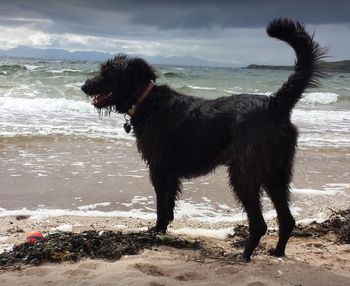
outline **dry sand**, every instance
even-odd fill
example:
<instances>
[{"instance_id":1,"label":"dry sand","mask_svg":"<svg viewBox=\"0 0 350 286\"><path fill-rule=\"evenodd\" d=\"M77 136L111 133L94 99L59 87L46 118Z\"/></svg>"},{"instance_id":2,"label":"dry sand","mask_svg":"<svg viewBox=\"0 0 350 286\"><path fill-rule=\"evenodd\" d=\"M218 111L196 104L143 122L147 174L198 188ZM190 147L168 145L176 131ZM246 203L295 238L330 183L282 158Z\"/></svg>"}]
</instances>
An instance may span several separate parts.
<instances>
[{"instance_id":1,"label":"dry sand","mask_svg":"<svg viewBox=\"0 0 350 286\"><path fill-rule=\"evenodd\" d=\"M0 270L0 285L130 285L148 285L152 286L169 285L295 285L349 285L350 277L350 245L334 245L334 237L330 236L325 238L292 238L287 247L287 256L279 259L266 255L262 250L252 257L251 263L233 263L202 258L198 252L164 247L144 251L138 255L124 257L114 262L87 259L76 263L65 262L56 264L50 263L36 267L26 267L21 270ZM138 229L147 227L152 222L134 219L120 218L57 217L38 220L27 219L18 221L15 217L2 217L0 227L1 234L8 237L3 244L19 243L25 241L27 231L34 229L46 232L53 228L66 224L65 229L70 228L74 231L93 229L104 230L115 230L123 228L127 225L127 229ZM238 251L231 244L230 239L221 240L207 237L199 238L208 246L218 246L233 252ZM184 227L220 229L226 225L216 224L207 225L194 222L181 220L171 226L175 229ZM264 250L273 246L277 239L276 235L268 235L260 242Z\"/></svg>"}]
</instances>

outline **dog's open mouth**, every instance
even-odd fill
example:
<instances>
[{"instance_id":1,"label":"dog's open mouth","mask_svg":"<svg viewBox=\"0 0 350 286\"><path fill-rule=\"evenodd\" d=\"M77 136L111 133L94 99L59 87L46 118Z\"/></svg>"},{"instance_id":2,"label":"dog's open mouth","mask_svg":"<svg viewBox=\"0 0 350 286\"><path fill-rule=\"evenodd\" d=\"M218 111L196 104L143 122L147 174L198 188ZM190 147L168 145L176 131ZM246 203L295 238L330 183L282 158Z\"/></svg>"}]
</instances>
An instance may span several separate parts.
<instances>
[{"instance_id":1,"label":"dog's open mouth","mask_svg":"<svg viewBox=\"0 0 350 286\"><path fill-rule=\"evenodd\" d=\"M103 108L111 105L112 99L112 92L110 92L108 93L95 95L93 98L91 103L97 108Z\"/></svg>"}]
</instances>

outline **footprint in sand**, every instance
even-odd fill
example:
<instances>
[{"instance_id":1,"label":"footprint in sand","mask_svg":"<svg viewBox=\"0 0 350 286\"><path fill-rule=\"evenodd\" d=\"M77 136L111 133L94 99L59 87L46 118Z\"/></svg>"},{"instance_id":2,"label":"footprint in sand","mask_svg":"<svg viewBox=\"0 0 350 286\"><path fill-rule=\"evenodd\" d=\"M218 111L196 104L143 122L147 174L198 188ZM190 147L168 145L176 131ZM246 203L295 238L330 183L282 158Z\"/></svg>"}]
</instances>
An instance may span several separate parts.
<instances>
[{"instance_id":1,"label":"footprint in sand","mask_svg":"<svg viewBox=\"0 0 350 286\"><path fill-rule=\"evenodd\" d=\"M73 269L65 272L66 275L75 276L86 276L90 274L90 271L82 269Z\"/></svg>"},{"instance_id":2,"label":"footprint in sand","mask_svg":"<svg viewBox=\"0 0 350 286\"><path fill-rule=\"evenodd\" d=\"M243 269L239 266L227 265L229 266L221 266L215 269L214 272L215 274L220 276L223 275L232 275L237 273L241 271Z\"/></svg>"},{"instance_id":3,"label":"footprint in sand","mask_svg":"<svg viewBox=\"0 0 350 286\"><path fill-rule=\"evenodd\" d=\"M134 267L134 268L147 275L159 277L166 276L164 272L160 268L156 266L151 264L142 263L138 263L132 266Z\"/></svg>"},{"instance_id":4,"label":"footprint in sand","mask_svg":"<svg viewBox=\"0 0 350 286\"><path fill-rule=\"evenodd\" d=\"M138 264L133 265L134 268L147 275L153 276L156 277L167 277L172 278L179 281L187 281L204 280L205 276L199 273L192 271L190 271L182 273L177 273L173 275L163 270L157 266L152 264L140 263L136 263Z\"/></svg>"},{"instance_id":5,"label":"footprint in sand","mask_svg":"<svg viewBox=\"0 0 350 286\"><path fill-rule=\"evenodd\" d=\"M268 285L264 283L259 281L253 281L255 282L251 282L247 284L245 285L247 286L264 286Z\"/></svg>"},{"instance_id":6,"label":"footprint in sand","mask_svg":"<svg viewBox=\"0 0 350 286\"><path fill-rule=\"evenodd\" d=\"M185 273L175 276L174 279L181 281L187 281L204 280L205 278L205 276L200 274L196 272L185 272Z\"/></svg>"},{"instance_id":7,"label":"footprint in sand","mask_svg":"<svg viewBox=\"0 0 350 286\"><path fill-rule=\"evenodd\" d=\"M78 269L89 270L95 270L99 268L99 264L97 262L93 262L89 261L90 262L83 262L77 267Z\"/></svg>"},{"instance_id":8,"label":"footprint in sand","mask_svg":"<svg viewBox=\"0 0 350 286\"><path fill-rule=\"evenodd\" d=\"M165 284L152 281L153 282L150 282L149 286L165 286Z\"/></svg>"},{"instance_id":9,"label":"footprint in sand","mask_svg":"<svg viewBox=\"0 0 350 286\"><path fill-rule=\"evenodd\" d=\"M49 274L49 270L48 269L40 268L41 269L37 268L29 268L25 270L25 274L28 275L33 275L41 277L43 277Z\"/></svg>"}]
</instances>

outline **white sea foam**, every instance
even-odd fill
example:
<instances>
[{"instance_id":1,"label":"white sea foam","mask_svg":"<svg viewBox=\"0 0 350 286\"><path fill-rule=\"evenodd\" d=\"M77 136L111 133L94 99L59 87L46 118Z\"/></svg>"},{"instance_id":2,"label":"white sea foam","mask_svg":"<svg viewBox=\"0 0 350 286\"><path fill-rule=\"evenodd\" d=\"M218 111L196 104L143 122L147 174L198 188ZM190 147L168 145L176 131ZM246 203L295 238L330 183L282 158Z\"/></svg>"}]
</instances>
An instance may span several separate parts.
<instances>
[{"instance_id":1,"label":"white sea foam","mask_svg":"<svg viewBox=\"0 0 350 286\"><path fill-rule=\"evenodd\" d=\"M294 194L298 194L316 196L314 195L323 196L332 196L336 194L341 191L338 188L337 190L331 189L326 190L308 189L300 189L292 188L291 193Z\"/></svg>"},{"instance_id":2,"label":"white sea foam","mask_svg":"<svg viewBox=\"0 0 350 286\"><path fill-rule=\"evenodd\" d=\"M308 104L306 105L315 104L320 104L325 105L337 102L339 95L339 94L331 92L311 92L307 93L304 93L302 98L300 101L301 104ZM262 92L256 89L257 90L244 90L241 88L238 89L237 87L230 89L226 89L222 90L226 93L231 94L249 94L262 95L271 96L274 92L269 91L265 92Z\"/></svg>"},{"instance_id":3,"label":"white sea foam","mask_svg":"<svg viewBox=\"0 0 350 286\"><path fill-rule=\"evenodd\" d=\"M50 217L71 216L94 217L124 217L149 219L155 219L156 217L155 213L151 213L143 211L140 209L135 209L128 211L112 211L106 212L94 210L84 211L80 210L60 209L41 209L29 210L26 208L18 210L10 210L0 209L0 217L12 216L23 215L27 215L31 217L31 219L39 219L37 220L44 219Z\"/></svg>"},{"instance_id":4,"label":"white sea foam","mask_svg":"<svg viewBox=\"0 0 350 286\"><path fill-rule=\"evenodd\" d=\"M313 217L309 218L304 218L296 221L297 224L309 224L313 222L321 223L325 221L328 217L325 213L323 213L319 212L319 213L313 215Z\"/></svg>"},{"instance_id":5,"label":"white sea foam","mask_svg":"<svg viewBox=\"0 0 350 286\"><path fill-rule=\"evenodd\" d=\"M100 117L94 108L88 102L62 98L28 98L6 97L0 97L0 136L4 136L31 135L55 135L59 134L66 135L85 136L95 138L112 138L134 140L131 134L126 134L122 127L124 123L124 118L120 115L114 113L109 117Z\"/></svg>"},{"instance_id":6,"label":"white sea foam","mask_svg":"<svg viewBox=\"0 0 350 286\"><path fill-rule=\"evenodd\" d=\"M95 217L126 217L150 220L156 219L156 211L145 207L143 208L136 208L134 201L129 207L133 207L126 211L117 210L111 211L99 211L89 207L77 210L65 209L51 209L41 208L33 210L29 210L25 208L18 210L7 210L0 207L0 217L22 215L27 215L34 219L43 219L48 217L61 216L72 216ZM246 220L246 214L241 210L237 209L235 214L216 210L214 207L208 204L198 203L194 203L180 199L175 209L175 218L182 218L209 223L226 222L236 222ZM264 218L268 220L277 216L275 210L271 210L264 212ZM295 207L291 209L294 215L298 215L300 209ZM143 200L140 196L135 198L138 204L142 203ZM93 207L98 204L92 204ZM149 200L146 197L144 200Z\"/></svg>"},{"instance_id":7,"label":"white sea foam","mask_svg":"<svg viewBox=\"0 0 350 286\"><path fill-rule=\"evenodd\" d=\"M213 87L207 87L197 86L189 85L186 87L192 88L190 89L201 90L205 90L209 91L213 90L217 90L217 88Z\"/></svg>"},{"instance_id":8,"label":"white sea foam","mask_svg":"<svg viewBox=\"0 0 350 286\"><path fill-rule=\"evenodd\" d=\"M302 103L307 104L330 104L336 102L337 102L338 98L339 95L335 93L329 92L312 92L310 93L305 93L303 98L299 101Z\"/></svg>"},{"instance_id":9,"label":"white sea foam","mask_svg":"<svg viewBox=\"0 0 350 286\"><path fill-rule=\"evenodd\" d=\"M0 105L1 109L6 111L27 114L45 112L64 112L71 111L85 113L92 113L94 109L92 107L89 103L82 101L68 99L62 98L30 98L4 97L0 97Z\"/></svg>"},{"instance_id":10,"label":"white sea foam","mask_svg":"<svg viewBox=\"0 0 350 286\"><path fill-rule=\"evenodd\" d=\"M224 89L223 92L231 95L238 94L244 94L261 95L269 96L273 93L269 91L265 92L262 92L258 90L243 90L243 89L239 87L236 87L232 89Z\"/></svg>"},{"instance_id":11,"label":"white sea foam","mask_svg":"<svg viewBox=\"0 0 350 286\"><path fill-rule=\"evenodd\" d=\"M73 225L69 224L65 224L61 225L57 227L50 229L49 233L64 232L72 232L73 230Z\"/></svg>"},{"instance_id":12,"label":"white sea foam","mask_svg":"<svg viewBox=\"0 0 350 286\"><path fill-rule=\"evenodd\" d=\"M49 72L53 73L60 74L67 72L81 72L81 70L75 69L61 69L59 70L50 70Z\"/></svg>"},{"instance_id":13,"label":"white sea foam","mask_svg":"<svg viewBox=\"0 0 350 286\"><path fill-rule=\"evenodd\" d=\"M0 243L0 254L6 251L10 251L10 249L12 249L14 245L15 244L4 244Z\"/></svg>"},{"instance_id":14,"label":"white sea foam","mask_svg":"<svg viewBox=\"0 0 350 286\"><path fill-rule=\"evenodd\" d=\"M227 238L228 235L232 235L235 233L234 232L233 228L215 229L194 228L184 228L174 229L170 228L168 231L172 233L186 235L196 237L200 236L214 238L219 239L223 239Z\"/></svg>"},{"instance_id":15,"label":"white sea foam","mask_svg":"<svg viewBox=\"0 0 350 286\"><path fill-rule=\"evenodd\" d=\"M329 184L325 184L321 190L315 189L306 189L308 188L302 189L292 188L291 190L292 194L308 195L315 196L331 196L335 195L339 193L343 193L347 190L350 189L350 183L327 183Z\"/></svg>"},{"instance_id":16,"label":"white sea foam","mask_svg":"<svg viewBox=\"0 0 350 286\"><path fill-rule=\"evenodd\" d=\"M124 123L124 119L122 115L113 113L108 117L99 118L97 111L93 108L89 102L82 100L76 100L65 98L52 98L36 97L34 93L30 98L6 96L0 98L0 136L13 136L22 135L26 136L45 135L55 135L60 134L65 135L84 136L92 138L108 138L134 140L133 135L125 133L122 127ZM293 109L292 120L298 127L300 131L299 146L304 147L313 146L320 147L324 146L341 147L350 147L350 110L341 110L297 109ZM335 99L337 95L333 94L329 98L320 96L321 100L313 93L305 96L311 101L316 96L318 102L329 102Z\"/></svg>"},{"instance_id":17,"label":"white sea foam","mask_svg":"<svg viewBox=\"0 0 350 286\"><path fill-rule=\"evenodd\" d=\"M292 120L298 127L301 135L298 140L300 146L315 146L320 147L324 146L341 147L350 147L350 111L346 110L312 110L294 109L292 113Z\"/></svg>"},{"instance_id":18,"label":"white sea foam","mask_svg":"<svg viewBox=\"0 0 350 286\"><path fill-rule=\"evenodd\" d=\"M0 243L2 243L8 240L9 236L4 236L0 235Z\"/></svg>"},{"instance_id":19,"label":"white sea foam","mask_svg":"<svg viewBox=\"0 0 350 286\"><path fill-rule=\"evenodd\" d=\"M78 207L78 209L84 211L96 209L98 207L105 206L109 206L112 204L109 202L104 202L102 203L98 203L87 205L82 206Z\"/></svg>"},{"instance_id":20,"label":"white sea foam","mask_svg":"<svg viewBox=\"0 0 350 286\"><path fill-rule=\"evenodd\" d=\"M27 64L25 65L24 65L26 69L30 71L34 71L36 70L45 67L42 65L31 65Z\"/></svg>"}]
</instances>

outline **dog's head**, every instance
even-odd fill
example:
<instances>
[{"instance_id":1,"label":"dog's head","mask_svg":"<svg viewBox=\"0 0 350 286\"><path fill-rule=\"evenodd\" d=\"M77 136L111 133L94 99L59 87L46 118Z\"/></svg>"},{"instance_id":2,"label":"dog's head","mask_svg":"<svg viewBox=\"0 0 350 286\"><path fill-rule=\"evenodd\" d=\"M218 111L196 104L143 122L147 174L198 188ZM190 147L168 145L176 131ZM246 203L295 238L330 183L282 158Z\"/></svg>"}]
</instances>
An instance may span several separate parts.
<instances>
[{"instance_id":1,"label":"dog's head","mask_svg":"<svg viewBox=\"0 0 350 286\"><path fill-rule=\"evenodd\" d=\"M92 103L95 107L100 109L104 108L122 113L126 113L142 94L144 90L152 79L154 82L157 76L154 69L141 58L132 58L125 55L119 55L112 59L102 64L98 75L91 79L86 80L85 84L81 88L88 96L93 97Z\"/></svg>"}]
</instances>

